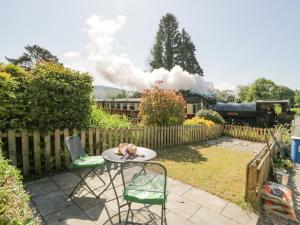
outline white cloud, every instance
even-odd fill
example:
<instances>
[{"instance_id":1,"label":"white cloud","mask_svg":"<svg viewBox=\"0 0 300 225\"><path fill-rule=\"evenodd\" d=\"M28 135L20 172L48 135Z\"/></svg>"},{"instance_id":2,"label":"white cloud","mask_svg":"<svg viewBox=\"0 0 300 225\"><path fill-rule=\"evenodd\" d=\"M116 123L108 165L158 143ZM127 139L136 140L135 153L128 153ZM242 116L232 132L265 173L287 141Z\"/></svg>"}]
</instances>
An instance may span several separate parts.
<instances>
[{"instance_id":1,"label":"white cloud","mask_svg":"<svg viewBox=\"0 0 300 225\"><path fill-rule=\"evenodd\" d=\"M80 56L80 53L71 51L72 52L67 52L63 54L63 57L66 58L76 58Z\"/></svg>"},{"instance_id":2,"label":"white cloud","mask_svg":"<svg viewBox=\"0 0 300 225\"><path fill-rule=\"evenodd\" d=\"M190 89L195 92L203 94L210 94L214 88L212 83L205 81L200 75L192 75L184 71L181 67L176 66L170 71L161 68L150 72L145 72L141 69L137 68L126 53L122 53L116 40L117 34L122 29L127 19L123 16L119 16L115 19L106 18L93 14L86 21L87 27L83 30L88 36L88 43L81 52L79 59L73 61L70 65L74 68L91 72L94 77L94 82L97 84L109 83L118 87L138 90L142 91L143 89L148 88L155 83L156 79L163 81L163 87L174 89Z\"/></svg>"},{"instance_id":3,"label":"white cloud","mask_svg":"<svg viewBox=\"0 0 300 225\"><path fill-rule=\"evenodd\" d=\"M221 91L225 90L229 90L236 91L237 87L237 86L231 83L225 82L221 83L217 84L216 83L215 88Z\"/></svg>"}]
</instances>

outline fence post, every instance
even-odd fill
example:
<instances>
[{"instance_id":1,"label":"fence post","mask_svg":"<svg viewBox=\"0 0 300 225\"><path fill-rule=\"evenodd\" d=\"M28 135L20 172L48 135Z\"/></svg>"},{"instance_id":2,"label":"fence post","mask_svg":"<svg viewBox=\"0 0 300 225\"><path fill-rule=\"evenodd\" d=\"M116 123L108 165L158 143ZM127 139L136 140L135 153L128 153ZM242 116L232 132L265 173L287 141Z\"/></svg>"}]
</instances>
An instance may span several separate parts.
<instances>
[{"instance_id":1,"label":"fence post","mask_svg":"<svg viewBox=\"0 0 300 225\"><path fill-rule=\"evenodd\" d=\"M17 162L16 147L16 135L15 130L9 130L8 133L8 142L9 156L9 160L10 160L12 165L17 166Z\"/></svg>"},{"instance_id":2,"label":"fence post","mask_svg":"<svg viewBox=\"0 0 300 225\"><path fill-rule=\"evenodd\" d=\"M51 169L51 138L50 133L51 132L47 131L44 138L45 142L45 166L46 172L49 172Z\"/></svg>"},{"instance_id":3,"label":"fence post","mask_svg":"<svg viewBox=\"0 0 300 225\"><path fill-rule=\"evenodd\" d=\"M38 175L42 174L41 173L41 160L40 143L40 132L38 130L34 130L34 163L35 173Z\"/></svg>"},{"instance_id":4,"label":"fence post","mask_svg":"<svg viewBox=\"0 0 300 225\"><path fill-rule=\"evenodd\" d=\"M23 168L23 172L24 176L28 176L29 174L30 167L29 158L29 148L28 131L26 130L22 130L21 137L22 135L22 141L21 139L22 145L22 152Z\"/></svg>"},{"instance_id":5,"label":"fence post","mask_svg":"<svg viewBox=\"0 0 300 225\"><path fill-rule=\"evenodd\" d=\"M249 166L248 175L248 181L247 183L248 187L247 186L246 200L247 200L254 205L256 204L257 186L257 166L251 163Z\"/></svg>"},{"instance_id":6,"label":"fence post","mask_svg":"<svg viewBox=\"0 0 300 225\"><path fill-rule=\"evenodd\" d=\"M57 129L55 131L54 137L55 135L55 162L56 168L58 171L61 167L61 136L60 131L61 130Z\"/></svg>"}]
</instances>

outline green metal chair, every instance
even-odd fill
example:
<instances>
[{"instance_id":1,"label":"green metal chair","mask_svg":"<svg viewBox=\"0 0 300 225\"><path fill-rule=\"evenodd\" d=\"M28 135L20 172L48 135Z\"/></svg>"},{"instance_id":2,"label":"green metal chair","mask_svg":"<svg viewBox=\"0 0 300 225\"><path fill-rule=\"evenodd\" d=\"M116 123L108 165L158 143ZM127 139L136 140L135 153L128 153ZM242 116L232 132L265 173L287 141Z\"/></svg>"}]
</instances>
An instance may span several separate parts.
<instances>
[{"instance_id":1,"label":"green metal chair","mask_svg":"<svg viewBox=\"0 0 300 225\"><path fill-rule=\"evenodd\" d=\"M124 186L123 197L127 202L128 208L125 225L127 225L128 221L129 213L131 210L131 203L137 203L153 205L162 205L161 214L161 224L166 223L166 207L165 207L167 199L166 187L167 185L167 172L166 168L162 165L158 163L148 162L139 162L129 161L122 164L121 169L122 178Z\"/></svg>"},{"instance_id":2,"label":"green metal chair","mask_svg":"<svg viewBox=\"0 0 300 225\"><path fill-rule=\"evenodd\" d=\"M103 184L104 187L106 184L104 180L99 176L98 169L103 173L105 166L105 160L101 157L103 156L90 156L86 154L84 149L81 143L79 136L75 135L76 136L71 136L66 138L65 142L69 153L71 157L72 162L68 167L69 169L74 170L76 171L81 179L77 185L74 188L70 194L70 198L72 197L76 190L84 185L85 185L90 192L97 197L99 197L104 191L97 195L96 194L91 187L87 184L86 179L90 174L94 172L99 179ZM82 175L81 170L84 169L91 169L84 175Z\"/></svg>"}]
</instances>

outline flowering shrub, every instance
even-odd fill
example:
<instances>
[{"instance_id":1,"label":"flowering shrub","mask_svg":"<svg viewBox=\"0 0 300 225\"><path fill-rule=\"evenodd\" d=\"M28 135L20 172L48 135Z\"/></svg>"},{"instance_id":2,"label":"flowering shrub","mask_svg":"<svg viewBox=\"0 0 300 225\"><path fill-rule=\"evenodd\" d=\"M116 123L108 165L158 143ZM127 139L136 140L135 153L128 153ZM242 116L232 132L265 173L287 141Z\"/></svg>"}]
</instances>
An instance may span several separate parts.
<instances>
[{"instance_id":1,"label":"flowering shrub","mask_svg":"<svg viewBox=\"0 0 300 225\"><path fill-rule=\"evenodd\" d=\"M196 115L197 117L212 121L217 124L224 124L225 122L223 118L218 112L212 110L208 110L202 109L204 110L199 110Z\"/></svg>"},{"instance_id":2,"label":"flowering shrub","mask_svg":"<svg viewBox=\"0 0 300 225\"><path fill-rule=\"evenodd\" d=\"M216 124L212 121L201 118L195 117L191 119L187 119L183 124L184 125L204 125L208 127L211 127Z\"/></svg>"},{"instance_id":3,"label":"flowering shrub","mask_svg":"<svg viewBox=\"0 0 300 225\"><path fill-rule=\"evenodd\" d=\"M185 114L185 107L186 103L182 95L177 93L173 90L163 89L158 85L162 82L157 82L156 85L149 89L144 90L139 108L140 113L139 115L143 124L150 125L171 125L182 124L184 120Z\"/></svg>"}]
</instances>

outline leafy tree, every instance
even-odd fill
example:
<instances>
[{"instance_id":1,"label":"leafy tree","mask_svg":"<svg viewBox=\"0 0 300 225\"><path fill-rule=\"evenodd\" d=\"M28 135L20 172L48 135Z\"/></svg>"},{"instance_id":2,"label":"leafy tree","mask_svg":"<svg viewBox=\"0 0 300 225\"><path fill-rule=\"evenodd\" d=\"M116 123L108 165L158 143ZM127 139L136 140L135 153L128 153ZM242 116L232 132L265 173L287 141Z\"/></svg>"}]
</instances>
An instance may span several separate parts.
<instances>
[{"instance_id":1,"label":"leafy tree","mask_svg":"<svg viewBox=\"0 0 300 225\"><path fill-rule=\"evenodd\" d=\"M141 102L139 107L141 120L143 124L150 125L169 125L182 124L184 120L185 116L185 102L183 96L180 94L178 94L173 90L164 89L160 88L159 84L157 84L151 88L144 91L142 97Z\"/></svg>"},{"instance_id":2,"label":"leafy tree","mask_svg":"<svg viewBox=\"0 0 300 225\"><path fill-rule=\"evenodd\" d=\"M158 31L155 38L155 43L151 51L151 55L150 66L153 69L164 68L170 70L176 65L180 66L186 71L190 73L196 74L203 75L203 71L198 62L195 55L196 48L191 39L190 35L183 28L181 34L179 31L177 18L172 14L169 13L161 18Z\"/></svg>"},{"instance_id":3,"label":"leafy tree","mask_svg":"<svg viewBox=\"0 0 300 225\"><path fill-rule=\"evenodd\" d=\"M141 98L142 97L142 93L137 91L135 91L132 96L134 98Z\"/></svg>"},{"instance_id":4,"label":"leafy tree","mask_svg":"<svg viewBox=\"0 0 300 225\"><path fill-rule=\"evenodd\" d=\"M295 92L289 88L285 86L280 85L276 85L273 81L265 79L266 78L260 78L256 80L251 84L244 86L240 86L239 89L239 93L238 95L241 101L246 101L250 102L251 101L262 100L273 99L280 100L289 99L293 104L294 100Z\"/></svg>"},{"instance_id":5,"label":"leafy tree","mask_svg":"<svg viewBox=\"0 0 300 225\"><path fill-rule=\"evenodd\" d=\"M116 98L127 98L128 96L127 92L124 90L122 90L122 92L116 95Z\"/></svg>"},{"instance_id":6,"label":"leafy tree","mask_svg":"<svg viewBox=\"0 0 300 225\"><path fill-rule=\"evenodd\" d=\"M295 98L294 99L296 104L299 105L300 105L300 91L298 90L296 90L295 93Z\"/></svg>"},{"instance_id":7,"label":"leafy tree","mask_svg":"<svg viewBox=\"0 0 300 225\"><path fill-rule=\"evenodd\" d=\"M220 91L217 90L215 94L215 99L216 97L217 102L236 102L237 98L236 100L236 93L235 95L234 91L230 90L226 90Z\"/></svg>"},{"instance_id":8,"label":"leafy tree","mask_svg":"<svg viewBox=\"0 0 300 225\"><path fill-rule=\"evenodd\" d=\"M150 63L151 68L154 69L160 68L162 67L170 71L175 65L179 65L178 60L178 56L180 49L179 43L180 41L180 33L178 29L178 22L176 18L173 14L168 13L160 19L159 29L156 35L156 39L155 43L151 52L152 56L152 59Z\"/></svg>"},{"instance_id":9,"label":"leafy tree","mask_svg":"<svg viewBox=\"0 0 300 225\"><path fill-rule=\"evenodd\" d=\"M19 65L27 69L32 69L37 62L42 61L54 62L58 63L58 57L54 55L49 51L37 45L31 45L33 46L27 45L25 48L26 52L23 53L23 55L17 58L10 58L6 57L6 60L15 65Z\"/></svg>"},{"instance_id":10,"label":"leafy tree","mask_svg":"<svg viewBox=\"0 0 300 225\"><path fill-rule=\"evenodd\" d=\"M186 71L193 74L198 74L202 76L203 76L203 71L198 62L195 55L196 48L191 39L191 36L184 30L186 29L182 29L181 36L180 49L180 53L178 57L179 61L179 65Z\"/></svg>"},{"instance_id":11,"label":"leafy tree","mask_svg":"<svg viewBox=\"0 0 300 225\"><path fill-rule=\"evenodd\" d=\"M279 85L280 86L276 86L274 90L274 98L282 100L287 99L289 99L290 100L292 104L294 104L295 96L295 91L294 91L289 88L285 86Z\"/></svg>"}]
</instances>

